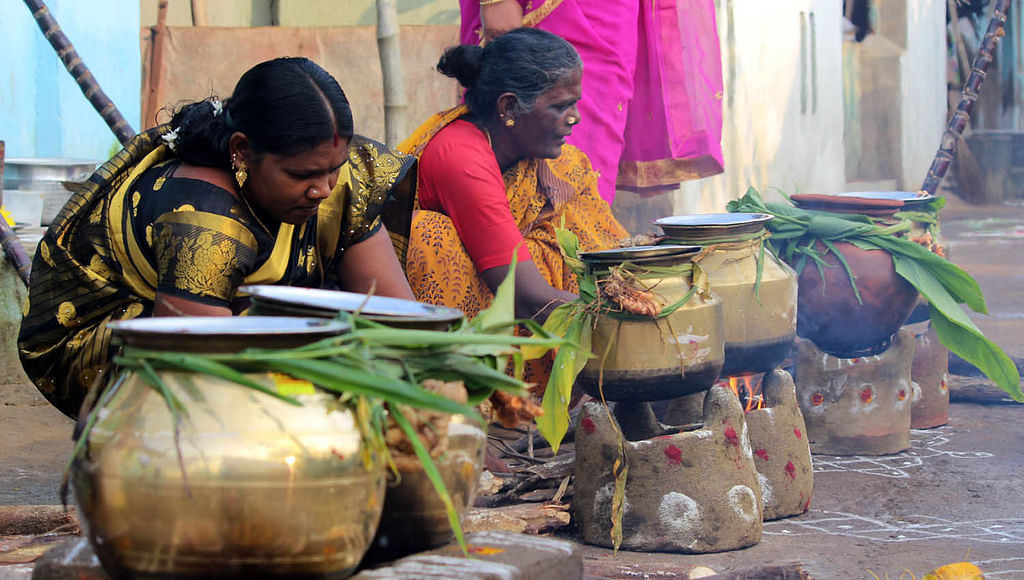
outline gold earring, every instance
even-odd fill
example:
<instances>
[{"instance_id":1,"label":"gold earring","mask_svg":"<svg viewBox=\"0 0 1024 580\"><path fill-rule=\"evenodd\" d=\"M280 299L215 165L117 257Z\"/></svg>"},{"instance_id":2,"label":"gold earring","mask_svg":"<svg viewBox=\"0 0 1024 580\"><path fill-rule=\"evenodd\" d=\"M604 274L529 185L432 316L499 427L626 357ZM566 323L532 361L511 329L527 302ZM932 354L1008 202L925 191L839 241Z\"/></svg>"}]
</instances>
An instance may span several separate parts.
<instances>
[{"instance_id":1,"label":"gold earring","mask_svg":"<svg viewBox=\"0 0 1024 580\"><path fill-rule=\"evenodd\" d=\"M505 121L505 126L509 128L514 127L515 123L514 119L510 118Z\"/></svg>"},{"instance_id":2,"label":"gold earring","mask_svg":"<svg viewBox=\"0 0 1024 580\"><path fill-rule=\"evenodd\" d=\"M244 162L241 162L238 166L235 172L235 177L239 188L242 188L247 178L247 172L246 167Z\"/></svg>"}]
</instances>

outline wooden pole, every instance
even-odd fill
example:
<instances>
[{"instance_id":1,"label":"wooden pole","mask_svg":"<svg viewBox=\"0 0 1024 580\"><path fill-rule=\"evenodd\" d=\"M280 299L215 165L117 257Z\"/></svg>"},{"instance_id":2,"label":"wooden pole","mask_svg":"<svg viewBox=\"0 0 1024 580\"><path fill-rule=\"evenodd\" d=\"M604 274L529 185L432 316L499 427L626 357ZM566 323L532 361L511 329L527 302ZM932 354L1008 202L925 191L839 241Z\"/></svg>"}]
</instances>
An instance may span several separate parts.
<instances>
[{"instance_id":1,"label":"wooden pole","mask_svg":"<svg viewBox=\"0 0 1024 580\"><path fill-rule=\"evenodd\" d=\"M148 76L147 89L143 105L143 127L148 128L151 123L156 124L156 116L160 105L158 101L162 74L162 67L166 30L166 21L168 9L168 0L159 0L158 7L157 22L155 26L151 27L150 60L148 68Z\"/></svg>"},{"instance_id":2,"label":"wooden pole","mask_svg":"<svg viewBox=\"0 0 1024 580\"><path fill-rule=\"evenodd\" d=\"M408 108L401 57L401 49L396 0L376 0L377 14L377 38L379 55L382 69L385 117L385 142L392 147L406 137L406 120Z\"/></svg>"},{"instance_id":3,"label":"wooden pole","mask_svg":"<svg viewBox=\"0 0 1024 580\"><path fill-rule=\"evenodd\" d=\"M940 146L920 190L934 195L946 173L955 154L958 141L969 122L971 113L987 73L987 69L993 58L994 50L999 38L1005 35L1004 25L1012 0L995 0L987 30L975 58L970 75L964 83L961 99L947 126L941 140Z\"/></svg>"},{"instance_id":4,"label":"wooden pole","mask_svg":"<svg viewBox=\"0 0 1024 580\"><path fill-rule=\"evenodd\" d=\"M191 0L191 4L192 20L193 26L207 26L207 17L206 4L205 0Z\"/></svg>"},{"instance_id":5,"label":"wooden pole","mask_svg":"<svg viewBox=\"0 0 1024 580\"><path fill-rule=\"evenodd\" d=\"M121 143L124 144L137 134L101 88L91 72L81 59L71 43L49 11L42 0L24 0L42 32L53 48L88 100L99 113Z\"/></svg>"}]
</instances>

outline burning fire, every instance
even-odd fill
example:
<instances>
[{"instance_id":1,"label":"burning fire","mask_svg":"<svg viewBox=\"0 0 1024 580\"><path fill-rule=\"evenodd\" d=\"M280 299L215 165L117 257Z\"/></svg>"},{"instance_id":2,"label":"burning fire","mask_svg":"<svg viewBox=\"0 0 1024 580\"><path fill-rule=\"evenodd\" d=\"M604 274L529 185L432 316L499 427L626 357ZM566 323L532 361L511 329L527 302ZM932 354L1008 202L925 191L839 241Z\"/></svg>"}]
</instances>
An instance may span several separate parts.
<instances>
[{"instance_id":1,"label":"burning fire","mask_svg":"<svg viewBox=\"0 0 1024 580\"><path fill-rule=\"evenodd\" d=\"M761 383L763 379L763 373L754 373L728 377L727 381L723 380L723 384L727 383L730 389L737 394L740 402L746 412L763 408L764 406L763 396L761 392Z\"/></svg>"}]
</instances>

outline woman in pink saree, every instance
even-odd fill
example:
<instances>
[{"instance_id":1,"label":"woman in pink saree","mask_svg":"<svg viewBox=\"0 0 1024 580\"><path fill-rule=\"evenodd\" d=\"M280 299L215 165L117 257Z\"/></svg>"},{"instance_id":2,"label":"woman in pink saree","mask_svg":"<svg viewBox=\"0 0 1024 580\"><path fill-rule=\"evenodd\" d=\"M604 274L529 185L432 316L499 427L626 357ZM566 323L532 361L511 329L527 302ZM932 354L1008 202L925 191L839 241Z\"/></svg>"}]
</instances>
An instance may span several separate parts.
<instances>
[{"instance_id":1,"label":"woman in pink saree","mask_svg":"<svg viewBox=\"0 0 1024 580\"><path fill-rule=\"evenodd\" d=\"M681 182L721 173L722 79L720 54L713 0L460 0L462 12L461 43L468 44L483 42L517 26L537 27L565 38L577 49L584 63L582 99L578 105L582 119L569 141L586 153L600 174L599 185L600 195L611 204L617 188L652 196L675 188Z\"/></svg>"}]
</instances>

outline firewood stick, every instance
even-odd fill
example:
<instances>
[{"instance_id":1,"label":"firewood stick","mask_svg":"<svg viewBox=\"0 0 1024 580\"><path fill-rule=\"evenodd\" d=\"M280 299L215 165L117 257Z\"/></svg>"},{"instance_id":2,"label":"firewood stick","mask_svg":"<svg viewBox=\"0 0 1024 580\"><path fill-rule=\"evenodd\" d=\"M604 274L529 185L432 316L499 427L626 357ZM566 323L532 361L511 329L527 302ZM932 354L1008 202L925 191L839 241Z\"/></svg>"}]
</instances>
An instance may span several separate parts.
<instances>
[{"instance_id":1,"label":"firewood stick","mask_svg":"<svg viewBox=\"0 0 1024 580\"><path fill-rule=\"evenodd\" d=\"M993 58L994 49L999 38L1005 35L1004 25L1012 0L997 0L994 5L986 33L975 57L970 76L964 83L961 99L941 139L940 146L920 190L930 194L934 194L946 173L955 154L958 141L969 122L971 113L987 73L987 69Z\"/></svg>"},{"instance_id":2,"label":"firewood stick","mask_svg":"<svg viewBox=\"0 0 1024 580\"><path fill-rule=\"evenodd\" d=\"M136 135L134 130L100 86L54 18L42 0L24 0L42 32L93 107L101 116L120 142L124 144Z\"/></svg>"}]
</instances>

